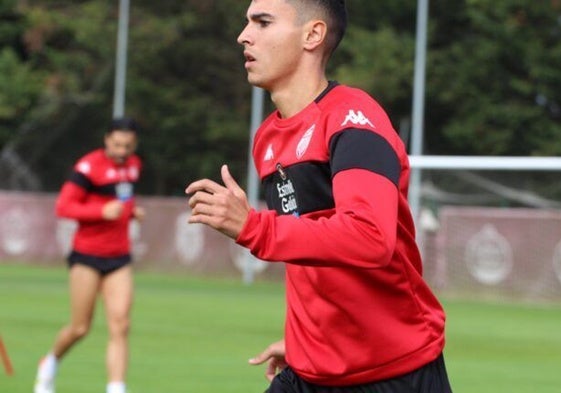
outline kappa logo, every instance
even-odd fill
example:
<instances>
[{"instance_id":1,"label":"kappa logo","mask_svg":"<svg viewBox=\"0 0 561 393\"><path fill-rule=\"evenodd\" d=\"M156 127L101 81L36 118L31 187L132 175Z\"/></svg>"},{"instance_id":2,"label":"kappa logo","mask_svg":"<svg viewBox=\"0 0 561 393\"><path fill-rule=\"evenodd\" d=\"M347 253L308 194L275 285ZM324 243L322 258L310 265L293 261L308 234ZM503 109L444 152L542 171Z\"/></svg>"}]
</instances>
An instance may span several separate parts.
<instances>
[{"instance_id":1,"label":"kappa logo","mask_svg":"<svg viewBox=\"0 0 561 393\"><path fill-rule=\"evenodd\" d=\"M358 111L350 110L341 126L346 126L349 122L355 125L359 125L363 126L365 125L369 125L373 128L375 128L374 126L368 118L364 116L364 114L360 111Z\"/></svg>"},{"instance_id":2,"label":"kappa logo","mask_svg":"<svg viewBox=\"0 0 561 393\"><path fill-rule=\"evenodd\" d=\"M310 143L313 134L315 129L315 124L314 124L306 131L299 142L297 146L296 153L297 158L300 159L305 153Z\"/></svg>"},{"instance_id":3,"label":"kappa logo","mask_svg":"<svg viewBox=\"0 0 561 393\"><path fill-rule=\"evenodd\" d=\"M266 151L263 161L269 161L274 159L274 153L273 151L272 144L269 144Z\"/></svg>"}]
</instances>

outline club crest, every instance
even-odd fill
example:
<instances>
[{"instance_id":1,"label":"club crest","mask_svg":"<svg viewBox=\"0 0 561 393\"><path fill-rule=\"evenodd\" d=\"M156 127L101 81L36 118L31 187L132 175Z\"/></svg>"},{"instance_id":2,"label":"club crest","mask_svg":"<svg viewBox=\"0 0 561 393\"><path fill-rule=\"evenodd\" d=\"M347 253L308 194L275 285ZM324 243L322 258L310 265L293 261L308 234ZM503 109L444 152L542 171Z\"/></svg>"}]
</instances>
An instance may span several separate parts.
<instances>
[{"instance_id":1,"label":"club crest","mask_svg":"<svg viewBox=\"0 0 561 393\"><path fill-rule=\"evenodd\" d=\"M299 160L304 155L307 150L314 132L315 128L315 124L314 124L306 131L299 142L297 146L296 152L296 156Z\"/></svg>"}]
</instances>

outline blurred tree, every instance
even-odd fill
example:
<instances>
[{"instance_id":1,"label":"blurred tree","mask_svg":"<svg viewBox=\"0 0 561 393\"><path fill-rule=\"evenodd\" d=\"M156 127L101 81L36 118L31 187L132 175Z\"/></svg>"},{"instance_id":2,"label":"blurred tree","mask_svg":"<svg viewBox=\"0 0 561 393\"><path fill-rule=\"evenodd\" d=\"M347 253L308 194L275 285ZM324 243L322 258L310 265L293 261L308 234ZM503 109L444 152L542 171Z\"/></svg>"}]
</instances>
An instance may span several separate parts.
<instances>
[{"instance_id":1,"label":"blurred tree","mask_svg":"<svg viewBox=\"0 0 561 393\"><path fill-rule=\"evenodd\" d=\"M127 94L128 104L138 114L148 130L143 136L142 151L148 164L144 179L155 193L182 195L187 182L203 176L218 179L220 164L229 163L233 174L243 183L247 159L247 155L250 88L246 81L241 47L235 41L241 28L240 21L246 5L236 0L204 1L191 0L180 2L167 1L157 8L153 2L140 3L135 9L130 41L130 76ZM154 12L158 12L158 19L152 16Z\"/></svg>"},{"instance_id":2,"label":"blurred tree","mask_svg":"<svg viewBox=\"0 0 561 393\"><path fill-rule=\"evenodd\" d=\"M340 64L334 72L335 79L345 83L365 89L383 105L392 119L396 128L400 128L400 124L406 124L410 118L411 102L412 77L414 69L413 55L414 51L414 40L412 36L407 34L401 34L394 29L385 26L374 33L358 26L349 29L346 39L341 44L340 55L347 57L347 61Z\"/></svg>"},{"instance_id":3,"label":"blurred tree","mask_svg":"<svg viewBox=\"0 0 561 393\"><path fill-rule=\"evenodd\" d=\"M561 150L561 1L555 0L536 2L521 0L468 0L456 2L452 5L448 1L438 0L433 2L431 48L428 69L428 99L426 152L436 154L546 155L560 155Z\"/></svg>"},{"instance_id":4,"label":"blurred tree","mask_svg":"<svg viewBox=\"0 0 561 393\"><path fill-rule=\"evenodd\" d=\"M218 178L220 163L228 163L240 182L244 183L247 161L251 89L246 80L241 47L236 43L249 1L229 0L132 0L131 10L127 78L126 113L137 117L143 127L139 152L145 159L145 174L140 191L145 194L182 195L186 183L199 176ZM534 2L527 0L431 0L429 26L425 150L426 154L512 154L554 155L561 154L561 0ZM0 179L2 188L58 190L73 161L87 150L100 145L112 111L114 64L118 3L98 0L4 0L0 5ZM354 0L347 2L350 16L349 32L328 68L330 78L363 88L378 99L406 140L411 104L417 0L397 0L390 2ZM266 114L272 107L266 99Z\"/></svg>"},{"instance_id":5,"label":"blurred tree","mask_svg":"<svg viewBox=\"0 0 561 393\"><path fill-rule=\"evenodd\" d=\"M58 188L73 161L94 143L100 143L98 131L101 118L107 125L110 116L98 116L100 106L106 114L108 109L104 102L104 88L109 87L113 60L112 48L104 44L110 39L114 43L114 11L108 5L98 1L76 2L67 0L30 5L13 5L12 10L22 17L14 23L19 27L16 47L21 47L21 56L24 66L19 68L18 74L26 72L36 87L33 104L11 118L14 123L9 142L2 147L2 158L9 157L9 161L2 160L3 168L10 170L19 178L11 184L25 183L27 177L41 178L42 190L52 190ZM20 91L27 91L25 83L16 82ZM14 81L13 72L8 81L2 84L3 88ZM13 168L26 165L27 170L22 172Z\"/></svg>"},{"instance_id":6,"label":"blurred tree","mask_svg":"<svg viewBox=\"0 0 561 393\"><path fill-rule=\"evenodd\" d=\"M349 22L348 31L330 66L331 76L341 82L365 89L383 105L401 135L407 143L412 101L411 97L414 62L416 19L416 0L400 0L392 2L382 2L363 0L348 1Z\"/></svg>"},{"instance_id":7,"label":"blurred tree","mask_svg":"<svg viewBox=\"0 0 561 393\"><path fill-rule=\"evenodd\" d=\"M132 2L128 56L126 112L138 119L143 127L140 149L146 164L144 180L140 191L147 194L183 195L183 188L189 180L203 176L216 177L221 162L230 162L233 172L244 180L247 153L250 88L245 79L241 51L236 42L239 25L234 15L243 15L246 6L235 0L201 1ZM112 111L113 77L117 8L114 4L94 0L77 2L69 0L39 1L22 9L27 25L18 38L24 43L26 63L34 75L44 75L37 93L37 104L18 117L22 122L19 132L12 133L11 144L43 182L43 190L54 191L60 186L74 160L86 151L99 145Z\"/></svg>"}]
</instances>

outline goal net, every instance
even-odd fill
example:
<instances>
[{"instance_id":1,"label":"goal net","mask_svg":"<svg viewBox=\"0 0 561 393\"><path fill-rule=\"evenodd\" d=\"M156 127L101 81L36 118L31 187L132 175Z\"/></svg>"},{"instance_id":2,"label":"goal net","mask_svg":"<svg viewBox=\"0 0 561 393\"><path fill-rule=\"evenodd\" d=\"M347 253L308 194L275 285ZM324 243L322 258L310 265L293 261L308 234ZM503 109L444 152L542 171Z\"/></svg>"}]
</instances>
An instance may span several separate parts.
<instances>
[{"instance_id":1,"label":"goal net","mask_svg":"<svg viewBox=\"0 0 561 393\"><path fill-rule=\"evenodd\" d=\"M410 156L412 171L409 197L416 220L419 244L423 255L425 276L432 286L449 294L479 297L497 297L516 300L558 300L561 295L561 157L468 157L446 156Z\"/></svg>"}]
</instances>

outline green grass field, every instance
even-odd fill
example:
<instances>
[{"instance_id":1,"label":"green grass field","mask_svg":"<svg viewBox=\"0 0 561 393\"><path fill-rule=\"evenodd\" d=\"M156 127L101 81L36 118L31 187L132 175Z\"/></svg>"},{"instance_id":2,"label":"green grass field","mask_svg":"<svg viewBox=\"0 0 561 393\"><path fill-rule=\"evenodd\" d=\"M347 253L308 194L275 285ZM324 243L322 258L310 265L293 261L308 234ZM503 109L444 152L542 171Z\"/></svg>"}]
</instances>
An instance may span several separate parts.
<instances>
[{"instance_id":1,"label":"green grass field","mask_svg":"<svg viewBox=\"0 0 561 393\"><path fill-rule=\"evenodd\" d=\"M219 392L242 393L261 392L267 387L262 367L248 366L247 359L281 336L284 311L282 283L258 282L249 286L236 279L229 280L138 272L136 276L136 294L131 335L131 358L128 381L130 393L202 393ZM561 392L561 306L534 306L460 300L442 296L442 300L448 314L446 360L454 393L534 393ZM65 269L0 264L0 333L10 355L15 371L14 376L7 376L0 368L0 393L31 393L38 360L50 346L58 329L66 322L68 311L67 278ZM106 336L103 311L101 303L90 335L70 352L62 363L57 382L57 393L99 393L105 391L104 353Z\"/></svg>"}]
</instances>

